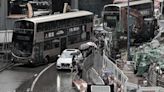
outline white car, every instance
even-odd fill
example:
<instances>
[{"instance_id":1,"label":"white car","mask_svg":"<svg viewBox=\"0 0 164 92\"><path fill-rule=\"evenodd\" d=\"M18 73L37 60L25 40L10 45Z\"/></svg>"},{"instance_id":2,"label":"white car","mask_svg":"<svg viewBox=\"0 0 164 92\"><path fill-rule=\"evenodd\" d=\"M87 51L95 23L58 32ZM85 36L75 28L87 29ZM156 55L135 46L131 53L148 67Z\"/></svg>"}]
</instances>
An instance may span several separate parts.
<instances>
[{"instance_id":1,"label":"white car","mask_svg":"<svg viewBox=\"0 0 164 92\"><path fill-rule=\"evenodd\" d=\"M59 69L72 69L73 67L72 63L73 59L73 56L75 56L74 59L77 63L78 62L84 59L83 58L81 51L80 53L80 50L76 49L66 49L62 52L62 54L57 56L59 57L56 64L56 67L59 71Z\"/></svg>"}]
</instances>

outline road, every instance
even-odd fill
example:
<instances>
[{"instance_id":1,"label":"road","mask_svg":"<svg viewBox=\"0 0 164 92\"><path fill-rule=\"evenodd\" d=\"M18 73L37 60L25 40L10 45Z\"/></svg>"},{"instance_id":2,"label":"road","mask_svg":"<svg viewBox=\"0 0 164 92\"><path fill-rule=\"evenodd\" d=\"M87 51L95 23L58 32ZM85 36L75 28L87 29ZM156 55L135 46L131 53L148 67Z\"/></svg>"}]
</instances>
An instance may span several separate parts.
<instances>
[{"instance_id":1,"label":"road","mask_svg":"<svg viewBox=\"0 0 164 92\"><path fill-rule=\"evenodd\" d=\"M0 73L0 92L12 92L18 88L19 86L27 80L28 80L34 77L35 74L40 72L43 68L47 66L48 65L44 65L44 66L37 67L33 67L32 69L32 67L22 66L15 66L9 69L5 70L1 72Z\"/></svg>"},{"instance_id":2,"label":"road","mask_svg":"<svg viewBox=\"0 0 164 92\"><path fill-rule=\"evenodd\" d=\"M27 92L31 86L33 82L36 77L35 75L37 75L44 69L49 65L43 65L41 66L36 67L20 66L15 66L9 69L5 70L1 72L0 73L0 92L15 92L13 91L20 92ZM67 70L68 71L57 71L55 65L54 65L51 67L46 71L42 74L36 83L34 87L34 88L33 92L78 92L72 86L72 76L73 78L71 71Z\"/></svg>"},{"instance_id":3,"label":"road","mask_svg":"<svg viewBox=\"0 0 164 92\"><path fill-rule=\"evenodd\" d=\"M35 87L34 88L33 92L76 92L75 88L72 87L72 75L71 71L67 70L68 71L57 71L55 65L51 67L44 73L43 74L38 80L36 83Z\"/></svg>"}]
</instances>

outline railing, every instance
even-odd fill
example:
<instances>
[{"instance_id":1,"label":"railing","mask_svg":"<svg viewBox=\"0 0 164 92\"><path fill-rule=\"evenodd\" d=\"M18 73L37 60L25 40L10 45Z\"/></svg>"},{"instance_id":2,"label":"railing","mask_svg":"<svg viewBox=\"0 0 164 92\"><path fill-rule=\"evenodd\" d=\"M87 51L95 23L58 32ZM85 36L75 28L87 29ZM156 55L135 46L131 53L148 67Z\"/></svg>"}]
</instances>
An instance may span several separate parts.
<instances>
[{"instance_id":1,"label":"railing","mask_svg":"<svg viewBox=\"0 0 164 92\"><path fill-rule=\"evenodd\" d=\"M132 84L128 83L128 78L123 72L123 71L118 68L112 61L108 59L108 57L104 55L103 58L104 60L103 61L105 66L103 67L106 69L112 72L116 79L120 81L124 88L124 92L129 92L128 89L129 87L133 87L131 88L136 87L133 89L137 90L133 92L164 92L164 88L156 86L157 87L143 87L139 86L136 84ZM157 83L160 84L164 84L162 83Z\"/></svg>"},{"instance_id":2,"label":"railing","mask_svg":"<svg viewBox=\"0 0 164 92\"><path fill-rule=\"evenodd\" d=\"M108 57L104 55L103 56L98 52L100 51L95 50L97 51L92 51L94 52L90 55L84 60L83 75L84 80L92 84L93 82L93 84L97 84L101 85L100 84L105 86L107 85L104 85L103 81L102 76L104 72L104 69L107 70L111 71L113 74L113 75L116 79L124 88L125 90L126 88L126 86L125 86L127 82L128 78L127 77L113 62L109 59L108 58Z\"/></svg>"},{"instance_id":3,"label":"railing","mask_svg":"<svg viewBox=\"0 0 164 92\"><path fill-rule=\"evenodd\" d=\"M90 54L86 59L85 57L83 68L83 79L89 83L90 85L90 83L93 84L104 84L103 80L101 78L99 72L98 74L98 69L100 69L101 65L100 67L100 63L97 62L100 62L100 59L95 60L97 59L95 58L99 56L100 55L96 54L95 53L93 50L92 54ZM95 68L96 67L98 68Z\"/></svg>"},{"instance_id":4,"label":"railing","mask_svg":"<svg viewBox=\"0 0 164 92\"><path fill-rule=\"evenodd\" d=\"M99 52L95 51L93 51L95 52L88 56L84 61L85 62L84 65L83 69L84 67L83 75L85 75L85 77L83 76L84 79L88 81L87 82L93 86L99 86L103 87L107 86L103 84L101 75L105 72L102 71L107 71L105 70L112 72L112 74L119 83L123 86L124 92L130 92L129 88L130 89L135 90L134 92L164 92L164 88L160 87L142 87L137 84L133 84L128 82L128 78L121 69L118 68L116 64L115 64L109 59L108 58L104 53L103 57ZM103 68L102 66L103 64Z\"/></svg>"},{"instance_id":5,"label":"railing","mask_svg":"<svg viewBox=\"0 0 164 92\"><path fill-rule=\"evenodd\" d=\"M105 66L104 67L105 70L110 70L112 72L116 79L118 79L121 83L122 85L123 83L124 88L128 80L128 78L123 72L123 71L118 68L112 61L108 59L108 57L104 55L103 58L104 60L103 61Z\"/></svg>"},{"instance_id":6,"label":"railing","mask_svg":"<svg viewBox=\"0 0 164 92\"><path fill-rule=\"evenodd\" d=\"M89 79L93 82L92 83L99 85L104 85L104 82L100 76L94 68L92 68L88 71L90 71L89 74L90 72L89 76L92 77Z\"/></svg>"}]
</instances>

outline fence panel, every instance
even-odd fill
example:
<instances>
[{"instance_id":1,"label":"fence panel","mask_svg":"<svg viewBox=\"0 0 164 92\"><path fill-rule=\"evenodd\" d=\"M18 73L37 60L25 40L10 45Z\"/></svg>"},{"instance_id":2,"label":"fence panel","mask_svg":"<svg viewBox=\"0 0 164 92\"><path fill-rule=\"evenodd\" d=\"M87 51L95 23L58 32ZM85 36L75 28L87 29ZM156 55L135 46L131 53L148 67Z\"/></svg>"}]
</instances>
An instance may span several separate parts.
<instances>
[{"instance_id":1,"label":"fence panel","mask_svg":"<svg viewBox=\"0 0 164 92\"><path fill-rule=\"evenodd\" d=\"M98 51L94 51L93 55L94 54L93 64L93 68L97 71L99 75L102 75L103 61L103 57Z\"/></svg>"},{"instance_id":2,"label":"fence panel","mask_svg":"<svg viewBox=\"0 0 164 92\"><path fill-rule=\"evenodd\" d=\"M104 82L100 76L94 68L92 68L89 70L89 74L90 80L93 84L100 85L104 85Z\"/></svg>"},{"instance_id":3,"label":"fence panel","mask_svg":"<svg viewBox=\"0 0 164 92\"><path fill-rule=\"evenodd\" d=\"M93 61L94 55L92 54L90 55L86 58L84 60L83 70L82 77L86 82L87 80L87 83L90 82L89 79L89 74L88 76L89 68L90 70L93 66Z\"/></svg>"},{"instance_id":4,"label":"fence panel","mask_svg":"<svg viewBox=\"0 0 164 92\"><path fill-rule=\"evenodd\" d=\"M121 83L122 84L125 86L125 85L128 80L127 76L123 73L123 71L118 68L112 61L107 58L108 57L104 55L103 57L104 61L103 60L105 67L105 69L110 70L112 72L113 72L114 75Z\"/></svg>"}]
</instances>

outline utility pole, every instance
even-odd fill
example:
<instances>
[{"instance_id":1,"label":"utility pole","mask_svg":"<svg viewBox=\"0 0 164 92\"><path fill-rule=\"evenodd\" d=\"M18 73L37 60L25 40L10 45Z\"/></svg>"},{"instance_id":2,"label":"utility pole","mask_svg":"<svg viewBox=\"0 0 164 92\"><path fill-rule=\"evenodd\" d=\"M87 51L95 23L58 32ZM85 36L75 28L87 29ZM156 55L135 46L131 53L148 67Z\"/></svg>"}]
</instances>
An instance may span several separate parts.
<instances>
[{"instance_id":1,"label":"utility pole","mask_svg":"<svg viewBox=\"0 0 164 92\"><path fill-rule=\"evenodd\" d=\"M154 18L154 0L152 0L152 14Z\"/></svg>"},{"instance_id":2,"label":"utility pole","mask_svg":"<svg viewBox=\"0 0 164 92\"><path fill-rule=\"evenodd\" d=\"M128 4L127 15L127 23L128 21L127 26L128 30L128 34L127 37L128 35L127 40L127 60L130 61L130 56L131 58L130 53L130 34L129 21L130 23L129 18L130 9L129 4L129 0L128 0Z\"/></svg>"}]
</instances>

